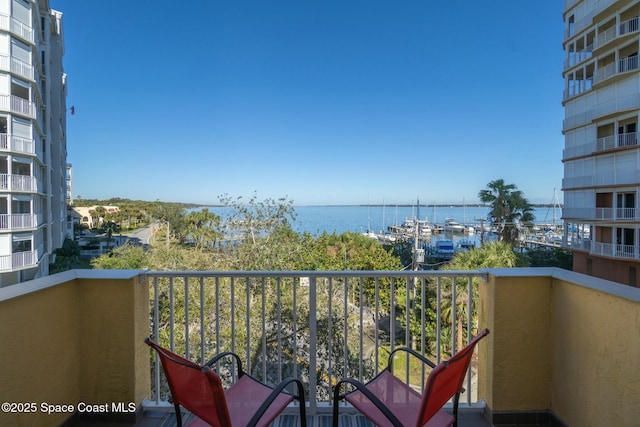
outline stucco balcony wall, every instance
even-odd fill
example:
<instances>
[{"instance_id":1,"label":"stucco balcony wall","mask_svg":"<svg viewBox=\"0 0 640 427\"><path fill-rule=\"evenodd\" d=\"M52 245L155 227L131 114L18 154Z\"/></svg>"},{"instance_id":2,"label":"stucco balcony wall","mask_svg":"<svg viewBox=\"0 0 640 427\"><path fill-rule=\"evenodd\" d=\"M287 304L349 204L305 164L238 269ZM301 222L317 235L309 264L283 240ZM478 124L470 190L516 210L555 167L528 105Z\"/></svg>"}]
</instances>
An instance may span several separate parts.
<instances>
[{"instance_id":1,"label":"stucco balcony wall","mask_svg":"<svg viewBox=\"0 0 640 427\"><path fill-rule=\"evenodd\" d=\"M637 414L640 392L640 289L634 288L560 269L491 269L486 286L480 286L479 324L490 328L492 332L486 341L488 345L479 347L479 395L486 402L490 420L494 422L500 415L524 412L531 413L549 411L558 419L571 426L638 425Z\"/></svg>"},{"instance_id":2,"label":"stucco balcony wall","mask_svg":"<svg viewBox=\"0 0 640 427\"><path fill-rule=\"evenodd\" d=\"M148 349L143 349L143 340L149 329L149 289L137 281L138 271L76 271L62 273L0 289L0 360L3 366L0 370L0 401L26 405L15 408L15 412L0 411L0 425L29 426L57 426L75 414L79 403L94 405L116 402L136 403L137 413L129 414L128 418L136 418L142 409L140 404L150 388ZM74 405L52 409L58 412L44 413L43 405Z\"/></svg>"}]
</instances>

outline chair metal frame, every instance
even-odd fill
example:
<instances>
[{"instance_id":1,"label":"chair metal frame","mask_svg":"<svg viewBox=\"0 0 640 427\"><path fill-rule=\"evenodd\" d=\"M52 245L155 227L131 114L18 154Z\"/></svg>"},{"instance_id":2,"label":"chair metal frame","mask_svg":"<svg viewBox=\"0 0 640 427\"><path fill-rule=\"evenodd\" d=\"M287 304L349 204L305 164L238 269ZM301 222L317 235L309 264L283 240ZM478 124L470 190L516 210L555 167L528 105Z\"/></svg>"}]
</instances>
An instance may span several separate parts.
<instances>
[{"instance_id":1,"label":"chair metal frame","mask_svg":"<svg viewBox=\"0 0 640 427\"><path fill-rule=\"evenodd\" d=\"M241 358L236 354L231 352L223 352L218 354L202 366L182 357L164 348L149 338L145 338L145 343L155 350L159 356L168 382L175 410L178 427L182 427L182 417L180 406L184 407L197 417L196 421L207 422L200 417L208 418L211 414L199 414L197 409L186 399L182 398L183 392L176 387L164 364L168 362L200 372L203 376L199 385L207 384L210 388L211 394L215 397L211 403L213 413L218 419L218 425L226 427L231 425L231 419L228 407L226 393L244 377L253 381L258 385L272 390L253 415L246 427L252 427L260 425L260 420L277 398L285 394L289 400L299 400L300 422L302 427L306 427L306 405L304 389L301 381L294 378L286 378L273 388L266 385L243 370ZM225 391L222 387L221 379L212 367L224 357L231 357L235 363L238 375L237 381ZM285 388L292 383L296 384L297 394L286 393Z\"/></svg>"},{"instance_id":2,"label":"chair metal frame","mask_svg":"<svg viewBox=\"0 0 640 427\"><path fill-rule=\"evenodd\" d=\"M432 369L427 379L425 387L421 396L406 383L401 383L408 393L414 393L416 397L420 397L420 403L415 426L420 427L428 423L428 426L457 426L459 400L460 394L464 391L463 384L476 344L490 332L485 328L472 339L469 344L449 359L437 365L414 350L404 347L397 348L390 353L386 368L370 381L365 384L353 378L344 378L336 384L333 391L333 426L338 427L339 411L339 401L348 399L350 394L360 392L385 416L391 426L398 427L405 427L398 417L368 386L379 381L385 381L385 376L393 376L393 359L397 352L405 352L414 356ZM443 405L453 398L452 415L445 414L442 410ZM458 369L450 379L442 377L451 369ZM352 386L350 390L341 393L342 386L348 384ZM366 413L362 412L368 418L375 423L374 419ZM448 388L443 393L442 387ZM418 404L413 407L414 411ZM461 366L457 366L460 362Z\"/></svg>"}]
</instances>

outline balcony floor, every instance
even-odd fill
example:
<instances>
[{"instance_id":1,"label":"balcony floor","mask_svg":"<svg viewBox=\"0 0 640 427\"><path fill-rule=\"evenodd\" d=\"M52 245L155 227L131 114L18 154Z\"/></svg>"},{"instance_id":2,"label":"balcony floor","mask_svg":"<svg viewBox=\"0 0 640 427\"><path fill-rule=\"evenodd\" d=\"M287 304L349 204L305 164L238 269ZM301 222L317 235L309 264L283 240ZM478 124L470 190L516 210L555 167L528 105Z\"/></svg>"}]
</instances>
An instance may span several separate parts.
<instances>
[{"instance_id":1,"label":"balcony floor","mask_svg":"<svg viewBox=\"0 0 640 427\"><path fill-rule=\"evenodd\" d=\"M138 423L114 422L101 421L84 419L78 419L70 425L77 427L176 427L175 416L172 411L146 410L143 417ZM491 426L484 417L482 409L477 409L461 409L459 415L459 427L489 427ZM346 415L343 422L341 421L340 426L349 427L374 427L367 419L360 415ZM308 417L307 427L330 427L332 422L332 418L331 414L319 414L312 417ZM297 416L293 415L285 415L276 419L271 427L297 426ZM188 419L183 418L183 421L188 421Z\"/></svg>"}]
</instances>

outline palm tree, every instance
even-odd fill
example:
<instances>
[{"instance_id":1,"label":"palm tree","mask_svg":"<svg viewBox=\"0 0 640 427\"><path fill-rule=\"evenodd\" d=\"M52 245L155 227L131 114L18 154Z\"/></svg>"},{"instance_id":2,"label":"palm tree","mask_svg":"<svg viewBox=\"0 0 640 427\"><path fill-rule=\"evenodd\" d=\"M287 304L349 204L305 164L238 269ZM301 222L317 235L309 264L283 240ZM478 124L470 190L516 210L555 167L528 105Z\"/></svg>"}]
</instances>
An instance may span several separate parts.
<instances>
[{"instance_id":1,"label":"palm tree","mask_svg":"<svg viewBox=\"0 0 640 427\"><path fill-rule=\"evenodd\" d=\"M513 250L512 244L504 242L491 242L473 250L456 254L449 264L442 270L456 270L460 271L490 268L506 268L521 267L526 265L526 259ZM441 317L443 324L450 325L453 317L453 309L454 305L456 322L453 331L443 327L443 337L442 341L447 346L447 339L454 340L451 335L455 333L456 349L462 349L466 334L468 314L469 288L468 279L456 278L458 279L444 278L442 285ZM478 307L478 294L479 278L473 278L471 285L471 303L473 307ZM477 314L472 312L471 327L474 335L477 331ZM453 301L453 287L455 283L456 293L455 301ZM445 348L444 353L448 352L451 348Z\"/></svg>"},{"instance_id":2,"label":"palm tree","mask_svg":"<svg viewBox=\"0 0 640 427\"><path fill-rule=\"evenodd\" d=\"M517 241L519 234L518 224L523 223L530 223L534 221L533 208L523 194L514 184L505 184L504 179L498 179L487 184L487 189L479 191L478 198L484 203L488 203L492 206L487 218L499 228L500 240L509 243Z\"/></svg>"}]
</instances>

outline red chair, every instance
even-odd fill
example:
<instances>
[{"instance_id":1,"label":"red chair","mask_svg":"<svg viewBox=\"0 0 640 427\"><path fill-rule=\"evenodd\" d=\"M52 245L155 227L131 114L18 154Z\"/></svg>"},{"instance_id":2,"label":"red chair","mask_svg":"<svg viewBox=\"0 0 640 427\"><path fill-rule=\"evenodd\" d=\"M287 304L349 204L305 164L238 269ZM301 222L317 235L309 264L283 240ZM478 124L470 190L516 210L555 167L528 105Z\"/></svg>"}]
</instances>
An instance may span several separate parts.
<instances>
[{"instance_id":1,"label":"red chair","mask_svg":"<svg viewBox=\"0 0 640 427\"><path fill-rule=\"evenodd\" d=\"M399 427L406 427L410 426L423 427L455 426L458 412L459 395L463 390L463 382L469 366L475 345L490 332L485 328L465 347L448 360L436 365L418 353L408 348L398 348L390 354L387 367L366 385L350 377L337 383L334 389L333 405L333 426L338 427L339 401L345 399L376 425L382 427L390 426ZM392 366L394 354L399 351L404 351L413 355L432 368L422 395L417 391L393 375ZM453 416L441 409L453 396ZM340 394L342 384L350 384L354 387L351 391Z\"/></svg>"},{"instance_id":2,"label":"red chair","mask_svg":"<svg viewBox=\"0 0 640 427\"><path fill-rule=\"evenodd\" d=\"M240 359L236 354L229 352L221 353L202 366L173 353L148 338L144 341L157 352L167 379L175 409L178 427L182 427L182 418L180 410L181 405L196 416L188 425L189 427L204 426L224 427L239 426L267 426L295 399L299 401L301 426L306 427L306 415L304 391L300 380L290 378L286 379L273 389L244 372ZM231 357L237 365L239 376L237 381L224 391L221 378L210 368L223 357ZM291 383L296 383L298 395L293 395L283 391Z\"/></svg>"}]
</instances>

